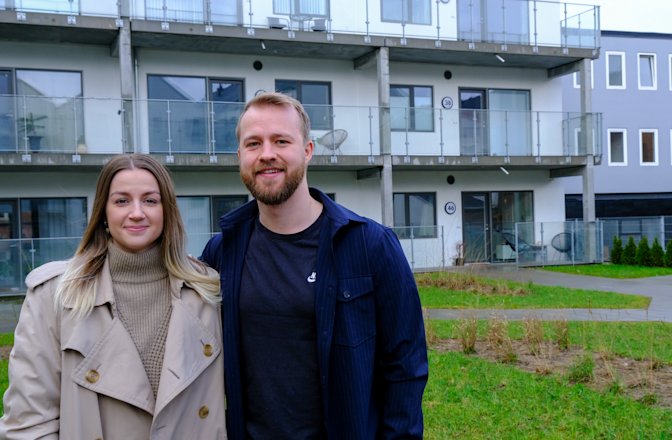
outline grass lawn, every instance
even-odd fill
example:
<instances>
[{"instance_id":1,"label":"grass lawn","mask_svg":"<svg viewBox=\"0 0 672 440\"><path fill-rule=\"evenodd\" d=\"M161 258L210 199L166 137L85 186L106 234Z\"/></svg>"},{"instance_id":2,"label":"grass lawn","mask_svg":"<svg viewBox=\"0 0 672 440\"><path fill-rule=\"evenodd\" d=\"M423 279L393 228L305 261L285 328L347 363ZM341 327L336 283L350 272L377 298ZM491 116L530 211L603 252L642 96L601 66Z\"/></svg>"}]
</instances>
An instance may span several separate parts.
<instances>
[{"instance_id":1,"label":"grass lawn","mask_svg":"<svg viewBox=\"0 0 672 440\"><path fill-rule=\"evenodd\" d=\"M542 268L545 270L564 273L593 276L624 279L629 278L637 278L672 275L672 268L635 266L629 265L615 265L606 263L604 264L578 265L572 266L549 266Z\"/></svg>"},{"instance_id":2,"label":"grass lawn","mask_svg":"<svg viewBox=\"0 0 672 440\"><path fill-rule=\"evenodd\" d=\"M447 439L451 438L474 439L669 439L672 435L672 411L650 407L619 395L603 394L591 390L582 385L571 385L556 377L550 376L540 376L520 371L513 367L486 361L454 352L442 352L430 351L430 378L424 397L425 439Z\"/></svg>"},{"instance_id":3,"label":"grass lawn","mask_svg":"<svg viewBox=\"0 0 672 440\"><path fill-rule=\"evenodd\" d=\"M469 274L446 272L416 275L418 282L421 301L424 307L457 309L464 308L499 308L503 309L530 308L647 308L650 302L649 297L600 291L573 289L559 287L490 279Z\"/></svg>"}]
</instances>

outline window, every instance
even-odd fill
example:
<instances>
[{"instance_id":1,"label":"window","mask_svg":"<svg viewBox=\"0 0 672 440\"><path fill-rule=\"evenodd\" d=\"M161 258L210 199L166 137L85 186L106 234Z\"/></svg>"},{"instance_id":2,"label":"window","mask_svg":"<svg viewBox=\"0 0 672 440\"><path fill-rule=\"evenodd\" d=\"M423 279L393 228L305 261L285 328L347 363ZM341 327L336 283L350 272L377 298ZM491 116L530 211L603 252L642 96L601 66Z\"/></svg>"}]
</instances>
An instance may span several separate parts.
<instances>
[{"instance_id":1,"label":"window","mask_svg":"<svg viewBox=\"0 0 672 440\"><path fill-rule=\"evenodd\" d=\"M657 88L656 67L656 54L639 53L638 56L638 67L639 89L646 90L653 90Z\"/></svg>"},{"instance_id":2,"label":"window","mask_svg":"<svg viewBox=\"0 0 672 440\"><path fill-rule=\"evenodd\" d=\"M573 77L573 84L574 88L579 88L581 87L579 77L579 72L574 72ZM591 88L594 88L594 62L595 61L591 60Z\"/></svg>"},{"instance_id":3,"label":"window","mask_svg":"<svg viewBox=\"0 0 672 440\"><path fill-rule=\"evenodd\" d=\"M390 85L390 101L391 109L390 113L391 121L391 127L393 131L416 131L431 132L434 130L433 111L433 91L431 86Z\"/></svg>"},{"instance_id":4,"label":"window","mask_svg":"<svg viewBox=\"0 0 672 440\"><path fill-rule=\"evenodd\" d=\"M151 153L165 153L169 152L188 153L234 152L238 149L235 137L235 127L244 101L242 80L214 79L199 77L148 75L149 139Z\"/></svg>"},{"instance_id":5,"label":"window","mask_svg":"<svg viewBox=\"0 0 672 440\"><path fill-rule=\"evenodd\" d=\"M393 196L393 207L394 225L399 238L433 238L437 236L436 225L436 197L435 193L395 193Z\"/></svg>"},{"instance_id":6,"label":"window","mask_svg":"<svg viewBox=\"0 0 672 440\"><path fill-rule=\"evenodd\" d=\"M319 130L329 130L333 129L333 118L331 102L331 87L330 83L324 82L300 81L296 80L276 80L275 85L277 91L293 97L301 102L310 118L312 129Z\"/></svg>"},{"instance_id":7,"label":"window","mask_svg":"<svg viewBox=\"0 0 672 440\"><path fill-rule=\"evenodd\" d=\"M669 90L672 91L672 54L670 54L669 57L668 67L669 77Z\"/></svg>"},{"instance_id":8,"label":"window","mask_svg":"<svg viewBox=\"0 0 672 440\"><path fill-rule=\"evenodd\" d=\"M26 141L30 150L35 151L73 152L77 144L84 141L84 118L82 108L82 72L62 71L32 70L17 69L15 73L16 77L16 94L25 96L25 106L18 106L16 119L19 147L23 148Z\"/></svg>"},{"instance_id":9,"label":"window","mask_svg":"<svg viewBox=\"0 0 672 440\"><path fill-rule=\"evenodd\" d=\"M609 141L608 160L610 166L627 166L627 146L626 135L627 131L624 129L608 129L608 143Z\"/></svg>"},{"instance_id":10,"label":"window","mask_svg":"<svg viewBox=\"0 0 672 440\"><path fill-rule=\"evenodd\" d=\"M640 143L640 164L653 166L658 165L658 160L657 129L639 129Z\"/></svg>"},{"instance_id":11,"label":"window","mask_svg":"<svg viewBox=\"0 0 672 440\"><path fill-rule=\"evenodd\" d=\"M461 0L457 0L457 13L458 39L464 41L477 41L520 44L529 44L530 38L530 10L527 1Z\"/></svg>"},{"instance_id":12,"label":"window","mask_svg":"<svg viewBox=\"0 0 672 440\"><path fill-rule=\"evenodd\" d=\"M219 218L231 210L236 208L247 202L248 198L246 195L229 195L225 196L177 196L177 202L187 234L187 252L196 257L200 256L205 245L211 237L213 233L220 231L219 224Z\"/></svg>"},{"instance_id":13,"label":"window","mask_svg":"<svg viewBox=\"0 0 672 440\"><path fill-rule=\"evenodd\" d=\"M395 22L417 24L431 24L431 5L429 0L382 0L381 9L382 7L382 21L387 22Z\"/></svg>"},{"instance_id":14,"label":"window","mask_svg":"<svg viewBox=\"0 0 672 440\"><path fill-rule=\"evenodd\" d=\"M326 17L328 10L328 0L273 0L273 14L294 15L317 17Z\"/></svg>"},{"instance_id":15,"label":"window","mask_svg":"<svg viewBox=\"0 0 672 440\"><path fill-rule=\"evenodd\" d=\"M625 53L621 52L606 52L606 80L608 89L626 89L625 64Z\"/></svg>"}]
</instances>

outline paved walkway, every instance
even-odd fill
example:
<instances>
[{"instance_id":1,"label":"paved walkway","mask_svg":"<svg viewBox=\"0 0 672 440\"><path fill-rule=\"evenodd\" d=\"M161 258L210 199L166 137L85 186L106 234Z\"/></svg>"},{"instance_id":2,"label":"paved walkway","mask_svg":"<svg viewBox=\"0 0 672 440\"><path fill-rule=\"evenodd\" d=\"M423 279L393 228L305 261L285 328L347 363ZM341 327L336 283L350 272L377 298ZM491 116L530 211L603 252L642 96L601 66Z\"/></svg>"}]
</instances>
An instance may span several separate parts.
<instances>
[{"instance_id":1,"label":"paved walkway","mask_svg":"<svg viewBox=\"0 0 672 440\"><path fill-rule=\"evenodd\" d=\"M458 270L468 270L488 277L506 279L543 285L563 286L573 288L610 291L628 294L638 294L652 297L648 310L638 309L515 309L511 310L489 309L461 309L457 310L439 309L430 309L429 316L434 319L458 319L470 316L486 319L496 313L505 316L510 320L520 320L530 316L545 320L556 320L561 319L574 320L617 321L659 321L672 322L672 276L624 280L565 274L535 269L519 269L511 265L464 266ZM0 298L0 333L13 332L20 313L21 298Z\"/></svg>"},{"instance_id":2,"label":"paved walkway","mask_svg":"<svg viewBox=\"0 0 672 440\"><path fill-rule=\"evenodd\" d=\"M672 322L672 276L666 276L636 279L616 279L566 274L536 269L517 268L511 265L484 265L482 266L469 266L465 269L477 274L489 277L525 282L531 282L541 285L564 286L564 287L608 291L649 296L652 300L647 310L641 309L516 309L512 310L492 309L461 309L457 310L439 309L431 309L429 313L430 318L439 319L457 319L469 316L486 319L496 313L505 316L510 320L520 320L527 317L534 317L544 320L564 319L577 321L582 320L607 321L659 321Z\"/></svg>"}]
</instances>

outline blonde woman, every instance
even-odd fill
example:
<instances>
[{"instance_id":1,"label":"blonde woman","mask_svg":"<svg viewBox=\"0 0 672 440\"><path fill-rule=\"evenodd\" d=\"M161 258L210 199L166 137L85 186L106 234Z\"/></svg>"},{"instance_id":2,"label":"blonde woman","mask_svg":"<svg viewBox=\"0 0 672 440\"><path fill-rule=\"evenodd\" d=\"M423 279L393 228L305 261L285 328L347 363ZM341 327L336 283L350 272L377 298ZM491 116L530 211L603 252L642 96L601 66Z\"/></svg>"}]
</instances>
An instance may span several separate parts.
<instances>
[{"instance_id":1,"label":"blonde woman","mask_svg":"<svg viewBox=\"0 0 672 440\"><path fill-rule=\"evenodd\" d=\"M48 263L32 271L25 280L28 289L15 334L15 343L9 361L9 387L4 396L4 415L0 421L0 439L166 439L225 439L223 364L218 275L185 253L185 232L176 203L175 191L168 171L150 156L133 154L114 157L102 170L98 180L91 218L74 257L70 261Z\"/></svg>"}]
</instances>

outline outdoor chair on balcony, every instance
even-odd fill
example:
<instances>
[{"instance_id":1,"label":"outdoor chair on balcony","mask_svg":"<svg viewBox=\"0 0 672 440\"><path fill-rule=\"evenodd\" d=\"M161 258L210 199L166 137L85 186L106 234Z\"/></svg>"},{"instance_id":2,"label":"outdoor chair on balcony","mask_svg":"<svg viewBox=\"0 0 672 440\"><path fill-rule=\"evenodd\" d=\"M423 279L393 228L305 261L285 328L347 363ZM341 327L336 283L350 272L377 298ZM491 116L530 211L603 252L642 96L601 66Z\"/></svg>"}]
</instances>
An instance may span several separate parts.
<instances>
[{"instance_id":1,"label":"outdoor chair on balcony","mask_svg":"<svg viewBox=\"0 0 672 440\"><path fill-rule=\"evenodd\" d=\"M347 139L348 133L345 129L336 129L326 133L320 137L316 139L316 142L321 145L324 149L324 151L330 151L333 156L337 153L341 153L340 149L340 145Z\"/></svg>"},{"instance_id":2,"label":"outdoor chair on balcony","mask_svg":"<svg viewBox=\"0 0 672 440\"><path fill-rule=\"evenodd\" d=\"M552 238L551 242L551 246L558 252L562 254L568 254L572 249L572 237L570 233L562 232L557 234Z\"/></svg>"},{"instance_id":3,"label":"outdoor chair on balcony","mask_svg":"<svg viewBox=\"0 0 672 440\"><path fill-rule=\"evenodd\" d=\"M500 232L501 236L505 240L505 244L509 245L514 252L517 252L519 261L535 261L538 259L545 260L546 246L544 245L534 245L530 244L518 237L517 246L516 245L516 237L512 233Z\"/></svg>"}]
</instances>

